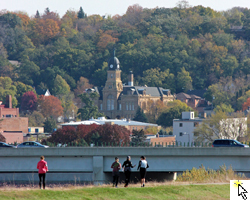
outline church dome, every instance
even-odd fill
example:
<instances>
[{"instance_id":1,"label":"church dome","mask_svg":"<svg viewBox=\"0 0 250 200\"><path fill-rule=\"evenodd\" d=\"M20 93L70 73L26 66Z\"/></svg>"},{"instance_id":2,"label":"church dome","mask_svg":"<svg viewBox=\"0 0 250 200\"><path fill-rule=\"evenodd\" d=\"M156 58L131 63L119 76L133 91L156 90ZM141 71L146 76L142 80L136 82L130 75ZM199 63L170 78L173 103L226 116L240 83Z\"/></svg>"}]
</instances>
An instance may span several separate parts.
<instances>
[{"instance_id":1,"label":"church dome","mask_svg":"<svg viewBox=\"0 0 250 200\"><path fill-rule=\"evenodd\" d=\"M120 63L117 57L115 57L115 50L114 53L113 57L110 58L108 62L108 70L120 70Z\"/></svg>"}]
</instances>

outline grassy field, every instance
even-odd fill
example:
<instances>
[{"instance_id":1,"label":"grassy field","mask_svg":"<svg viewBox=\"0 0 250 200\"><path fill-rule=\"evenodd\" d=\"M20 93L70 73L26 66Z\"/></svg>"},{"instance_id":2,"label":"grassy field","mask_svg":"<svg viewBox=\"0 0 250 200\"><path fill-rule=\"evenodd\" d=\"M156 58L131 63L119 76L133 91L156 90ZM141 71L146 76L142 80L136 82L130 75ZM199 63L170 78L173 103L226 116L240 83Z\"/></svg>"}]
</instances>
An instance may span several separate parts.
<instances>
[{"instance_id":1,"label":"grassy field","mask_svg":"<svg viewBox=\"0 0 250 200\"><path fill-rule=\"evenodd\" d=\"M230 195L229 193L230 189L229 184L218 184L214 185L168 185L152 186L143 188L135 187L124 188L120 187L120 188L105 187L100 186L96 187L66 188L57 188L44 190L21 188L22 189L10 188L5 188L0 189L0 199L3 200L9 199L16 200L41 200L39 199L48 200L62 200L66 199L75 200L81 199L82 200L127 200L125 199L134 200L145 199L164 200L168 199L173 200L178 200L182 199L189 200L212 200L217 199L224 200L229 199Z\"/></svg>"}]
</instances>

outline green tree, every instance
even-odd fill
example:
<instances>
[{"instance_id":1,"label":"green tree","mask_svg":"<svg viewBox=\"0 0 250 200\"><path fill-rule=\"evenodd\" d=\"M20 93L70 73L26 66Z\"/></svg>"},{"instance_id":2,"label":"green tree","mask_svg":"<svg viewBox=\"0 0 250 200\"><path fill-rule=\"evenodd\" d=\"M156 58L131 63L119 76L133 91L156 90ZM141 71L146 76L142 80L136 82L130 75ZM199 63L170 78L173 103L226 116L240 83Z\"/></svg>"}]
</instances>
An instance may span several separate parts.
<instances>
[{"instance_id":1,"label":"green tree","mask_svg":"<svg viewBox=\"0 0 250 200\"><path fill-rule=\"evenodd\" d=\"M177 80L176 78L177 83L176 88L177 92L186 91L192 89L192 78L190 76L188 71L186 71L184 67L183 67L180 72L177 73Z\"/></svg>"},{"instance_id":2,"label":"green tree","mask_svg":"<svg viewBox=\"0 0 250 200\"><path fill-rule=\"evenodd\" d=\"M138 108L136 112L135 117L134 116L133 120L143 122L148 122L148 120L142 109L138 106Z\"/></svg>"},{"instance_id":3,"label":"green tree","mask_svg":"<svg viewBox=\"0 0 250 200\"><path fill-rule=\"evenodd\" d=\"M133 130L132 133L132 137L131 142L136 144L140 143L144 143L146 139L146 136L143 129L139 130Z\"/></svg>"},{"instance_id":4,"label":"green tree","mask_svg":"<svg viewBox=\"0 0 250 200\"><path fill-rule=\"evenodd\" d=\"M234 110L231 105L228 105L223 103L221 104L216 106L214 110L215 113L220 112L230 113L234 112Z\"/></svg>"},{"instance_id":5,"label":"green tree","mask_svg":"<svg viewBox=\"0 0 250 200\"><path fill-rule=\"evenodd\" d=\"M29 126L32 127L32 126L35 127L40 127L44 126L44 116L40 113L36 111L32 112L31 114L25 116L29 118Z\"/></svg>"},{"instance_id":6,"label":"green tree","mask_svg":"<svg viewBox=\"0 0 250 200\"><path fill-rule=\"evenodd\" d=\"M78 19L81 19L86 17L86 15L83 10L81 6L80 9L77 15Z\"/></svg>"},{"instance_id":7,"label":"green tree","mask_svg":"<svg viewBox=\"0 0 250 200\"><path fill-rule=\"evenodd\" d=\"M70 86L67 83L61 76L57 74L57 75L54 81L54 87L52 91L54 96L59 95L65 95L69 94L70 90Z\"/></svg>"},{"instance_id":8,"label":"green tree","mask_svg":"<svg viewBox=\"0 0 250 200\"><path fill-rule=\"evenodd\" d=\"M188 104L182 102L178 100L176 100L171 104L174 104L170 108L160 114L159 118L157 120L157 124L162 125L160 126L168 127L173 125L173 119L180 119L182 115L182 112L189 111L192 109L186 105Z\"/></svg>"},{"instance_id":9,"label":"green tree","mask_svg":"<svg viewBox=\"0 0 250 200\"><path fill-rule=\"evenodd\" d=\"M49 117L45 120L44 125L44 132L47 133L52 133L54 130L55 129L57 128L56 120L52 117Z\"/></svg>"},{"instance_id":10,"label":"green tree","mask_svg":"<svg viewBox=\"0 0 250 200\"><path fill-rule=\"evenodd\" d=\"M82 103L84 103L84 107L79 109L78 110L79 118L82 120L87 120L93 117L93 118L97 118L103 116L103 114L98 111L98 108L95 104L94 106L94 101L98 99L99 97L99 95L95 92L89 94L88 93L84 93L79 95L78 97L81 99Z\"/></svg>"}]
</instances>

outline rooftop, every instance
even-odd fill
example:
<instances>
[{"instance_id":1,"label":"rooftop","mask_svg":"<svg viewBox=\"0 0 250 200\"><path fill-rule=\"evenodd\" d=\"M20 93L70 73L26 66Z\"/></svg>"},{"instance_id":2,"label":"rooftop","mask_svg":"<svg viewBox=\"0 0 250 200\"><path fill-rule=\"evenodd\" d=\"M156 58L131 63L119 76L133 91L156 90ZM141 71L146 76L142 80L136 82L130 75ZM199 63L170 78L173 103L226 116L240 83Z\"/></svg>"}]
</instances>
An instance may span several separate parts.
<instances>
[{"instance_id":1,"label":"rooftop","mask_svg":"<svg viewBox=\"0 0 250 200\"><path fill-rule=\"evenodd\" d=\"M80 125L88 125L92 124L103 125L106 123L112 123L112 122L117 125L126 126L154 126L158 127L158 125L156 124L142 122L130 120L124 119L118 120L120 119L107 119L104 117L100 117L97 119L93 119L93 118L88 120L77 122L71 122L63 124L60 125L64 126L71 125L75 126Z\"/></svg>"}]
</instances>

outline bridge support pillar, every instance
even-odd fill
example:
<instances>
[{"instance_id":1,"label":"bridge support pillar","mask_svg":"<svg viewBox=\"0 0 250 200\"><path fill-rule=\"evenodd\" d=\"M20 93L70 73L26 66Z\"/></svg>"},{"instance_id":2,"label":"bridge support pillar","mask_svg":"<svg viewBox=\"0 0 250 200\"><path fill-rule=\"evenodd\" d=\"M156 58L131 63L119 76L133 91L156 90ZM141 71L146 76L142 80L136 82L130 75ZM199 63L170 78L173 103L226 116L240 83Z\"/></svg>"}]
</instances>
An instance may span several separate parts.
<instances>
[{"instance_id":1,"label":"bridge support pillar","mask_svg":"<svg viewBox=\"0 0 250 200\"><path fill-rule=\"evenodd\" d=\"M105 182L105 175L103 171L103 156L93 156L93 180L94 184L99 185L97 184L101 184Z\"/></svg>"}]
</instances>

